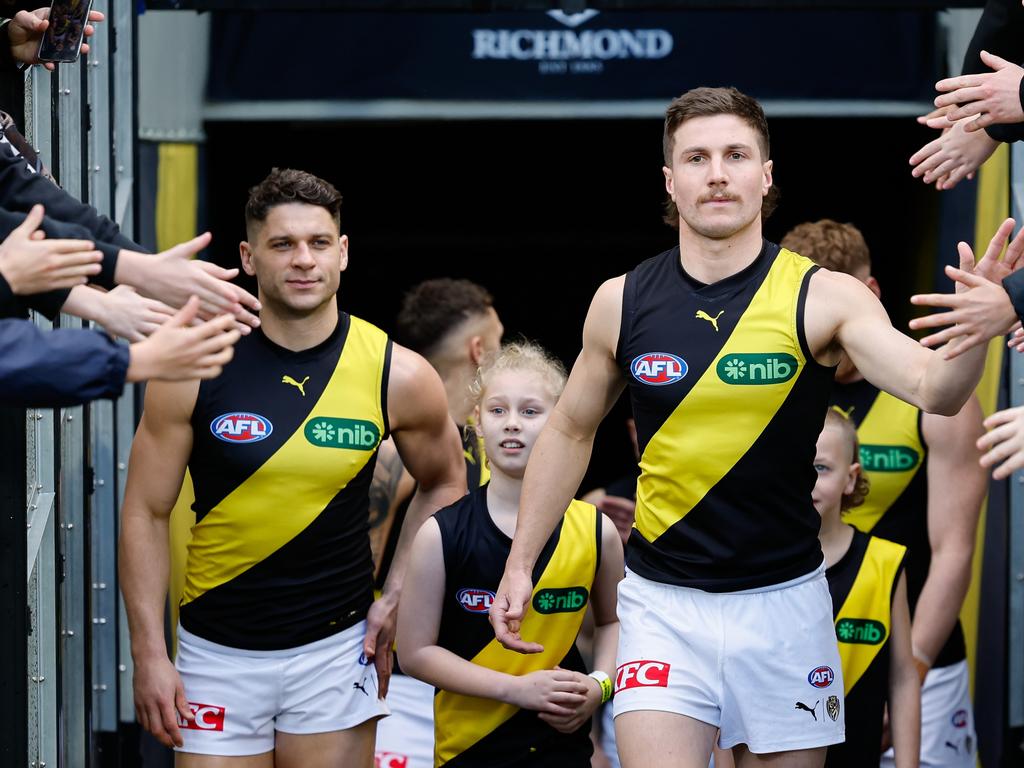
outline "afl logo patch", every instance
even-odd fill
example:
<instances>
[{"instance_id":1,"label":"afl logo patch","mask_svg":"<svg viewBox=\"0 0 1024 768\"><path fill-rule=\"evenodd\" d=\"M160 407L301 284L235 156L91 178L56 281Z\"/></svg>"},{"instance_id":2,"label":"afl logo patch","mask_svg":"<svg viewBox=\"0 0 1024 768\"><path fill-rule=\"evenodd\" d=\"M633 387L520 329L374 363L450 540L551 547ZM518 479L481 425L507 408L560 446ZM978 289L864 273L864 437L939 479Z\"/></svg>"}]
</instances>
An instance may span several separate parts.
<instances>
[{"instance_id":1,"label":"afl logo patch","mask_svg":"<svg viewBox=\"0 0 1024 768\"><path fill-rule=\"evenodd\" d=\"M233 412L216 417L211 423L210 428L213 435L222 441L234 443L250 443L260 441L269 436L273 430L273 425L269 420L257 414L248 412Z\"/></svg>"},{"instance_id":2,"label":"afl logo patch","mask_svg":"<svg viewBox=\"0 0 1024 768\"><path fill-rule=\"evenodd\" d=\"M636 357L631 364L631 372L634 378L642 383L657 386L670 385L684 378L688 371L688 365L681 357L668 353L646 353Z\"/></svg>"},{"instance_id":3,"label":"afl logo patch","mask_svg":"<svg viewBox=\"0 0 1024 768\"><path fill-rule=\"evenodd\" d=\"M831 686L835 678L835 674L831 667L825 666L820 666L811 671L808 675L808 683L816 688L821 689Z\"/></svg>"},{"instance_id":4,"label":"afl logo patch","mask_svg":"<svg viewBox=\"0 0 1024 768\"><path fill-rule=\"evenodd\" d=\"M458 602L464 610L473 613L487 613L495 598L495 593L489 590L470 588L464 588L459 590L456 596Z\"/></svg>"}]
</instances>

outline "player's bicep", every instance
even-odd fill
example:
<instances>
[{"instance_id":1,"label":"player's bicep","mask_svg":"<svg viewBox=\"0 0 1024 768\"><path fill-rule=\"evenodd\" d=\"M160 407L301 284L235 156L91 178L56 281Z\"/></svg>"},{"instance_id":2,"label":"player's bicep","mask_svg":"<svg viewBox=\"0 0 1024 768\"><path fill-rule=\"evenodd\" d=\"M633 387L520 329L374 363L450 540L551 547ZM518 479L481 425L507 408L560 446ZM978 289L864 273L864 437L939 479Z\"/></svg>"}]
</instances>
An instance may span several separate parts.
<instances>
[{"instance_id":1,"label":"player's bicep","mask_svg":"<svg viewBox=\"0 0 1024 768\"><path fill-rule=\"evenodd\" d=\"M436 645L438 636L442 610L442 603L446 580L446 574L440 530L435 518L429 518L417 533L411 549L409 563L398 613L398 649L400 656L410 656L426 646Z\"/></svg>"},{"instance_id":2,"label":"player's bicep","mask_svg":"<svg viewBox=\"0 0 1024 768\"><path fill-rule=\"evenodd\" d=\"M601 557L592 591L592 607L595 625L599 627L617 621L616 605L617 599L617 588L624 575L624 559L622 542L615 524L603 513L600 517L602 527L601 536Z\"/></svg>"},{"instance_id":3,"label":"player's bicep","mask_svg":"<svg viewBox=\"0 0 1024 768\"><path fill-rule=\"evenodd\" d=\"M124 511L126 515L139 514L160 517L167 517L178 498L193 443L193 434L190 418L198 390L198 382L171 383L151 382L147 388L144 411L131 448L125 494Z\"/></svg>"}]
</instances>

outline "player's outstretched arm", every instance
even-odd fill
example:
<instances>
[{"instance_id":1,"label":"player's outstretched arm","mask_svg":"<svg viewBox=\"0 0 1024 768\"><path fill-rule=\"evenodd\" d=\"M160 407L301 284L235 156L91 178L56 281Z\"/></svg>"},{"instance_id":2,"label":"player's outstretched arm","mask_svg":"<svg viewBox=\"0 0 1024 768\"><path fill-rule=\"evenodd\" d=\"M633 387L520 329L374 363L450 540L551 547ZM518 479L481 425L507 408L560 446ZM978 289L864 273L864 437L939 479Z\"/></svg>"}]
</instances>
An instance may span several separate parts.
<instances>
[{"instance_id":1,"label":"player's outstretched arm","mask_svg":"<svg viewBox=\"0 0 1024 768\"><path fill-rule=\"evenodd\" d=\"M526 470L516 531L506 569L490 611L490 618L497 638L506 648L524 653L539 652L543 647L519 637L519 626L532 594L532 569L545 543L579 487L589 461L596 429L625 387L615 360L621 314L624 276L604 282L595 295L584 326L583 348L574 365L563 393L535 445Z\"/></svg>"},{"instance_id":2,"label":"player's outstretched arm","mask_svg":"<svg viewBox=\"0 0 1024 768\"><path fill-rule=\"evenodd\" d=\"M950 416L957 414L977 385L983 371L985 346L976 346L954 360L945 359L944 349L934 350L926 349L894 328L877 297L858 278L821 269L812 277L806 305L805 324L809 345L816 359L834 364L842 353L848 354L853 364L874 385L927 412ZM961 270L973 272L973 256L961 254Z\"/></svg>"},{"instance_id":3,"label":"player's outstretched arm","mask_svg":"<svg viewBox=\"0 0 1024 768\"><path fill-rule=\"evenodd\" d=\"M1024 229L1006 246L1013 229L1014 219L1007 219L997 230L983 256L976 264L973 273L949 266L945 268L946 274L962 286L963 290L948 294L928 294L911 296L911 302L916 305L942 308L950 310L913 319L909 324L913 330L947 327L922 339L921 344L931 347L950 342L943 352L949 360L977 345L1009 332L1018 319L1012 299L1002 281L1018 270L1024 263ZM961 242L960 248L970 252L969 246ZM1005 246L1005 257L999 259Z\"/></svg>"},{"instance_id":4,"label":"player's outstretched arm","mask_svg":"<svg viewBox=\"0 0 1024 768\"><path fill-rule=\"evenodd\" d=\"M617 588L624 575L624 562L622 541L614 524L607 516L601 515L601 559L591 593L591 608L594 617L595 631L593 650L593 671L604 672L609 677L608 684L612 686L616 673L616 659L619 624L616 612ZM570 717L543 713L538 716L560 732L573 733L591 718L603 701L603 691L601 685L595 678L576 672L580 681L588 686L585 701Z\"/></svg>"},{"instance_id":5,"label":"player's outstretched arm","mask_svg":"<svg viewBox=\"0 0 1024 768\"><path fill-rule=\"evenodd\" d=\"M172 384L152 382L147 389L144 412L132 445L123 507L119 552L120 581L127 614L135 669L133 679L136 714L140 724L166 746L182 745L176 715L191 720L181 680L167 654L164 630L164 616L168 585L169 553L168 518L179 493L192 444L191 414L198 394L198 381Z\"/></svg>"},{"instance_id":6,"label":"player's outstretched arm","mask_svg":"<svg viewBox=\"0 0 1024 768\"><path fill-rule=\"evenodd\" d=\"M388 415L394 441L402 463L417 483L417 490L406 513L380 599L373 604L367 618L367 632L363 647L368 659L373 659L378 673L381 696L386 695L392 660L390 650L394 641L396 616L412 541L423 522L437 510L454 502L466 493L465 463L458 432L448 413L444 387L436 371L419 355L396 344L393 348L388 387Z\"/></svg>"},{"instance_id":7,"label":"player's outstretched arm","mask_svg":"<svg viewBox=\"0 0 1024 768\"><path fill-rule=\"evenodd\" d=\"M901 573L893 597L891 612L891 660L888 691L889 701L890 726L897 768L917 768L919 764L920 738L920 682L911 648L911 623L905 573Z\"/></svg>"},{"instance_id":8,"label":"player's outstretched arm","mask_svg":"<svg viewBox=\"0 0 1024 768\"><path fill-rule=\"evenodd\" d=\"M399 610L398 650L405 672L438 688L456 693L495 700L554 716L571 717L584 702L588 686L594 681L580 680L578 673L561 670L544 670L521 676L512 675L474 664L437 644L446 576L440 531L436 522L430 519L419 529L412 547L405 588Z\"/></svg>"}]
</instances>

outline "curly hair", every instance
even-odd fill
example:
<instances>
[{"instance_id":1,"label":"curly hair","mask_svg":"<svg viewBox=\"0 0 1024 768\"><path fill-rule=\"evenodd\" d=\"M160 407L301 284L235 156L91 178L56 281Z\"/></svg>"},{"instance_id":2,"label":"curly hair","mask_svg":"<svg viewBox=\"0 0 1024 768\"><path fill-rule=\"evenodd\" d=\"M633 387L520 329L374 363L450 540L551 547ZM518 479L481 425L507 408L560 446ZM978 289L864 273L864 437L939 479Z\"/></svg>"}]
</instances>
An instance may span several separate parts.
<instances>
[{"instance_id":1,"label":"curly hair","mask_svg":"<svg viewBox=\"0 0 1024 768\"><path fill-rule=\"evenodd\" d=\"M537 343L525 340L503 344L497 353L487 359L478 369L476 377L470 388L472 399L478 407L481 403L488 383L495 373L503 371L531 371L542 377L553 399L557 400L564 388L567 378L566 369L562 362L553 356Z\"/></svg>"},{"instance_id":2,"label":"curly hair","mask_svg":"<svg viewBox=\"0 0 1024 768\"><path fill-rule=\"evenodd\" d=\"M464 279L439 278L421 282L406 293L396 322L396 335L400 342L414 351L429 356L455 327L470 317L486 313L493 305L493 299L490 293L480 285Z\"/></svg>"},{"instance_id":3,"label":"curly hair","mask_svg":"<svg viewBox=\"0 0 1024 768\"><path fill-rule=\"evenodd\" d=\"M831 407L827 412L824 427L832 427L837 429L844 435L850 448L851 463L859 462L860 448L855 425L847 415L836 407ZM870 482L863 470L859 470L854 489L851 493L843 495L840 509L845 512L863 504L870 490Z\"/></svg>"},{"instance_id":4,"label":"curly hair","mask_svg":"<svg viewBox=\"0 0 1024 768\"><path fill-rule=\"evenodd\" d=\"M871 265L870 253L864 237L858 228L848 223L840 223L830 219L822 219L818 221L802 223L790 230L781 241L780 245L811 260L817 264L830 270L852 275L865 268L870 271Z\"/></svg>"},{"instance_id":5,"label":"curly hair","mask_svg":"<svg viewBox=\"0 0 1024 768\"><path fill-rule=\"evenodd\" d=\"M249 196L245 209L246 226L265 221L270 209L279 205L291 203L303 203L325 208L340 227L340 213L342 197L336 188L328 182L307 172L298 170L273 168L268 176L249 190Z\"/></svg>"},{"instance_id":6,"label":"curly hair","mask_svg":"<svg viewBox=\"0 0 1024 768\"><path fill-rule=\"evenodd\" d=\"M732 87L699 87L686 92L672 101L666 110L663 135L663 153L665 166L671 167L676 131L687 120L698 117L707 117L724 114L737 116L757 132L763 161L770 159L770 140L767 120L761 105L753 98ZM763 220L767 219L777 207L781 196L774 184L763 199L761 214ZM674 201L670 197L665 203L663 219L672 228L679 229L679 213Z\"/></svg>"}]
</instances>

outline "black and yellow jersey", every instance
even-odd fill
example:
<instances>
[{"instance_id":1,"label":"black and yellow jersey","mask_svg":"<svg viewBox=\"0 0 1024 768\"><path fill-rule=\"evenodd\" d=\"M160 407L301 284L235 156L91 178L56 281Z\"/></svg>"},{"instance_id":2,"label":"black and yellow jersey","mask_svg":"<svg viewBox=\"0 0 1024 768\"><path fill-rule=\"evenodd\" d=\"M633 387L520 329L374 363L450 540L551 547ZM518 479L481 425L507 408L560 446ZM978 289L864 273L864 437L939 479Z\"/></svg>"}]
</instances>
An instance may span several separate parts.
<instances>
[{"instance_id":1,"label":"black and yellow jersey","mask_svg":"<svg viewBox=\"0 0 1024 768\"><path fill-rule=\"evenodd\" d=\"M545 646L540 654L521 654L506 650L496 640L487 615L501 578L512 541L494 524L486 505L487 487L477 489L435 515L441 534L446 576L438 645L474 663L517 676L557 666L585 673L585 664L575 644L600 561L600 516L593 505L574 500L545 546L532 574L535 585L531 608L522 624L522 633ZM591 746L588 723L572 734L561 734L539 719L536 713L494 700L472 697L439 690L434 697L435 765L505 768L513 766L584 768L590 765Z\"/></svg>"},{"instance_id":2,"label":"black and yellow jersey","mask_svg":"<svg viewBox=\"0 0 1024 768\"><path fill-rule=\"evenodd\" d=\"M851 544L845 555L825 572L832 600L836 631L843 672L845 709L845 743L829 746L826 764L829 768L861 768L878 764L882 734L883 715L888 696L892 602L906 553L906 547L855 530Z\"/></svg>"},{"instance_id":3,"label":"black and yellow jersey","mask_svg":"<svg viewBox=\"0 0 1024 768\"><path fill-rule=\"evenodd\" d=\"M906 565L908 596L912 616L926 580L931 562L931 546L928 534L927 449L922 432L922 411L862 380L833 386L832 403L850 417L856 425L860 445L860 462L872 488L864 504L847 512L843 519L861 530L906 546L908 550ZM934 663L935 667L947 666L966 659L963 630L958 620Z\"/></svg>"},{"instance_id":4,"label":"black and yellow jersey","mask_svg":"<svg viewBox=\"0 0 1024 768\"><path fill-rule=\"evenodd\" d=\"M238 342L234 358L219 378L202 382L192 417L194 440L189 466L194 486L196 520L189 545L179 621L186 630L218 644L254 650L284 649L303 645L337 633L363 619L372 600L372 563L368 535L368 490L380 441L388 434L386 394L392 344L382 330L341 312L336 330L322 344L296 353L276 345L258 330Z\"/></svg>"},{"instance_id":5,"label":"black and yellow jersey","mask_svg":"<svg viewBox=\"0 0 1024 768\"><path fill-rule=\"evenodd\" d=\"M708 286L695 280L682 269L678 247L645 262L626 276L617 360L629 385L641 453L635 525L627 547L627 565L634 572L652 580L717 592L758 588L797 578L814 570L823 562L818 538L820 519L810 499L816 479L813 464L816 440L823 423L834 369L815 363L805 340L803 314L810 277L818 268L809 260L766 241L758 258L743 271Z\"/></svg>"}]
</instances>

